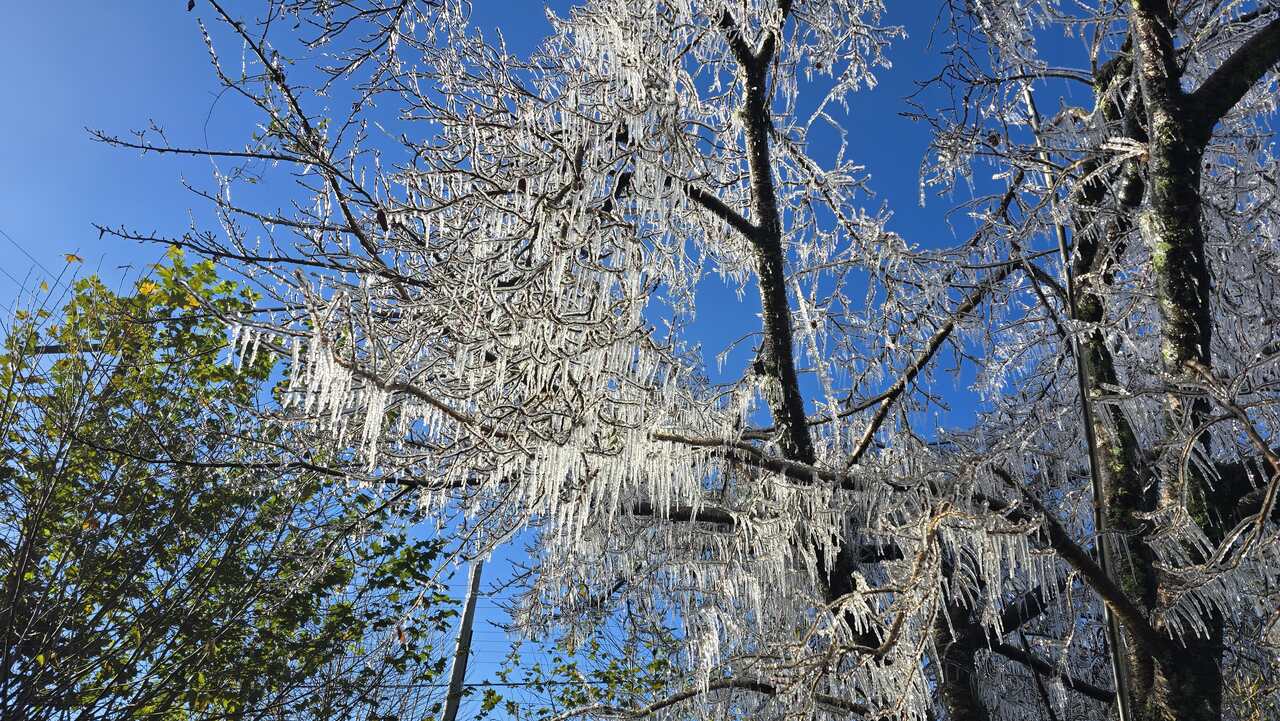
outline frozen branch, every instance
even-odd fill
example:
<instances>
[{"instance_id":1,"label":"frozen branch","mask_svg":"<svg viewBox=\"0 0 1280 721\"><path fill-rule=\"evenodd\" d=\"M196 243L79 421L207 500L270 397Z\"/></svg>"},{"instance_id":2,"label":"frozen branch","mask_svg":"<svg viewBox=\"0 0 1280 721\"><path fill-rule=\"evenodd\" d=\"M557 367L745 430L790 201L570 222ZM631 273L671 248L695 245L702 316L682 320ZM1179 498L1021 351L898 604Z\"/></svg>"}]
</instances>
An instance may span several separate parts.
<instances>
[{"instance_id":1,"label":"frozen branch","mask_svg":"<svg viewBox=\"0 0 1280 721\"><path fill-rule=\"evenodd\" d=\"M769 696L779 695L780 691L775 685L763 681L748 679L718 679L701 686L686 689L644 706L632 708L621 708L605 705L592 705L573 710L555 717L553 721L562 721L586 715L592 715L619 718L645 718L709 692L724 690L742 690ZM871 713L866 706L849 700L819 693L813 696L815 703L831 711L859 716L865 716Z\"/></svg>"}]
</instances>

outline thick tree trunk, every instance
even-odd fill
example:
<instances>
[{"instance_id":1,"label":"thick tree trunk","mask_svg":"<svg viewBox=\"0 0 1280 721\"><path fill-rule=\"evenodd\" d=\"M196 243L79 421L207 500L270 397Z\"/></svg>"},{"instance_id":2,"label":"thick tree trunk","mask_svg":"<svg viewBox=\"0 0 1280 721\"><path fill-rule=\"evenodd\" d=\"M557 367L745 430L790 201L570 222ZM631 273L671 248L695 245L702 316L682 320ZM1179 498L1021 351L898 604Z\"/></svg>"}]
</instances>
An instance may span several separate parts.
<instances>
[{"instance_id":1,"label":"thick tree trunk","mask_svg":"<svg viewBox=\"0 0 1280 721\"><path fill-rule=\"evenodd\" d=\"M934 622L934 640L938 653L938 693L946 712L948 721L989 721L990 717L978 694L978 689L981 681L976 672L975 658L978 649L985 644L981 633L969 622L967 610L949 603L945 613L940 612Z\"/></svg>"},{"instance_id":2,"label":"thick tree trunk","mask_svg":"<svg viewBox=\"0 0 1280 721\"><path fill-rule=\"evenodd\" d=\"M1161 319L1161 364L1164 377L1174 383L1189 376L1189 363L1210 367L1209 274L1205 257L1199 192L1201 151L1185 126L1169 114L1151 113L1152 139L1150 145L1148 205L1140 216L1142 235L1151 248ZM1220 718L1222 679L1221 673L1222 621L1214 615L1207 620L1208 635L1204 638L1183 638L1187 650L1175 658L1157 659L1156 672L1145 712L1147 719L1207 720ZM1165 439L1156 506L1161 511L1187 513L1206 533L1213 524L1206 502L1207 483L1195 467L1183 468L1181 449L1187 429L1199 426L1210 412L1206 400L1171 392L1165 400ZM1156 573L1156 604L1164 608L1172 603L1180 582L1165 573ZM1207 457L1208 447L1199 448Z\"/></svg>"},{"instance_id":3,"label":"thick tree trunk","mask_svg":"<svg viewBox=\"0 0 1280 721\"><path fill-rule=\"evenodd\" d=\"M746 94L744 112L746 123L746 143L752 193L752 211L756 226L753 241L763 318L764 344L759 362L770 386L766 394L783 449L789 459L812 465L816 457L808 427L803 396L800 391L794 357L790 307L785 279L782 223L776 201L769 136L772 122L768 105L768 60L756 57L745 69Z\"/></svg>"},{"instance_id":4,"label":"thick tree trunk","mask_svg":"<svg viewBox=\"0 0 1280 721\"><path fill-rule=\"evenodd\" d=\"M1146 203L1139 217L1141 235L1150 248L1160 317L1160 363L1165 381L1175 386L1192 375L1191 364L1211 367L1210 283L1202 224L1201 167L1207 134L1201 120L1190 113L1172 40L1174 21L1164 0L1132 0L1131 25L1138 49L1137 66L1144 104L1148 142ZM1222 689L1221 666L1222 624L1219 618L1209 618L1206 638L1182 638L1183 650L1174 644L1153 660L1149 691L1139 697L1139 721L1209 721L1220 717ZM1203 397L1185 396L1173 389L1165 396L1165 428L1156 504L1161 511L1188 515L1206 531L1210 525L1203 480L1193 469L1183 469L1181 450L1187 429L1197 427L1209 412ZM1176 579L1156 571L1156 606L1167 606L1174 598Z\"/></svg>"},{"instance_id":5,"label":"thick tree trunk","mask_svg":"<svg viewBox=\"0 0 1280 721\"><path fill-rule=\"evenodd\" d=\"M981 627L973 622L969 609L953 600L947 600L934 619L932 633L938 667L936 671L937 693L949 721L990 721L990 715L977 690L984 679L979 678L976 669L976 653L989 644ZM955 559L944 556L942 563L942 574L950 580L955 572Z\"/></svg>"},{"instance_id":6,"label":"thick tree trunk","mask_svg":"<svg viewBox=\"0 0 1280 721\"><path fill-rule=\"evenodd\" d=\"M745 149L750 178L752 223L741 229L753 246L762 313L764 340L756 368L765 378L767 399L781 449L786 458L809 465L816 464L817 456L810 430L794 354L794 338L785 272L785 246L771 156L772 117L770 108L769 75L776 39L770 35L756 52L747 46L733 22L727 15L722 24L739 63L745 88L742 116L745 122ZM839 538L835 558L828 558L822 550L817 550L818 576L824 584L823 592L827 603L833 603L853 592L853 575L859 561L860 550L845 538ZM855 633L859 644L878 647L882 640L874 630ZM779 9L784 16L791 10L789 0L780 0Z\"/></svg>"}]
</instances>

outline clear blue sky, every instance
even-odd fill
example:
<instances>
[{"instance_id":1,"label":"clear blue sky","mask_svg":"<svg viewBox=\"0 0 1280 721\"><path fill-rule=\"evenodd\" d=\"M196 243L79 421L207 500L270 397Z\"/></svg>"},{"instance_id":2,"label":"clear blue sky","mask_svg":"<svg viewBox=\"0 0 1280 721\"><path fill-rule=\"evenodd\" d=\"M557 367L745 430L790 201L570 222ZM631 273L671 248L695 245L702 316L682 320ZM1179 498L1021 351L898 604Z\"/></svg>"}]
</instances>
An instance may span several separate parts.
<instances>
[{"instance_id":1,"label":"clear blue sky","mask_svg":"<svg viewBox=\"0 0 1280 721\"><path fill-rule=\"evenodd\" d=\"M145 232L181 235L193 217L203 226L212 228L206 205L181 187L182 178L207 186L211 168L208 160L148 157L103 146L88 139L86 125L120 135L153 122L164 128L175 145L241 146L258 119L231 102L218 100L205 49L195 24L196 13L185 12L186 0L77 1L71 2L25 2L11 8L0 31L0 85L7 100L0 116L0 228L12 241L0 234L0 265L7 274L36 288L46 270L60 272L65 253L76 252L111 282L123 276L122 266L141 267L159 257L161 250L99 237L91 224L124 225ZM911 13L930 3L897 2L888 22L906 24L911 36L889 50L896 69L883 73L880 86L853 99L849 154L868 167L878 199L896 209L891 228L914 242L942 246L955 240L940 213L951 203L935 200L925 209L918 207L918 173L928 131L899 116L915 80L929 76L941 61L926 46L933 17ZM546 31L541 2L521 0L475 0L477 24L487 28L501 26L513 50L527 49ZM474 680L483 677L506 652L506 644L496 631L481 627L477 636ZM740 334L732 325L720 331L724 338L714 338L720 312L703 310L701 318L710 349ZM18 288L14 280L0 273L0 314L12 303ZM495 617L492 600L482 602L482 617ZM257 3L236 3L252 13ZM732 295L724 293L723 302L737 304Z\"/></svg>"},{"instance_id":2,"label":"clear blue sky","mask_svg":"<svg viewBox=\"0 0 1280 721\"><path fill-rule=\"evenodd\" d=\"M106 277L119 277L115 265L144 263L158 255L160 250L124 246L108 239L99 240L90 223L134 223L148 229L182 229L187 223L187 208L195 205L177 182L184 172L207 179L207 164L159 162L116 151L90 141L85 126L123 130L146 125L151 118L187 137L200 137L215 87L203 62L201 45L183 3L148 1L102 3L83 1L68 3L24 3L12 10L0 33L0 85L7 100L0 116L0 228L51 271L61 271L64 253L79 252L91 268L101 264ZM0 236L0 257L7 272L23 280L34 263L11 243ZM0 276L0 300L10 303L16 290L10 278Z\"/></svg>"}]
</instances>

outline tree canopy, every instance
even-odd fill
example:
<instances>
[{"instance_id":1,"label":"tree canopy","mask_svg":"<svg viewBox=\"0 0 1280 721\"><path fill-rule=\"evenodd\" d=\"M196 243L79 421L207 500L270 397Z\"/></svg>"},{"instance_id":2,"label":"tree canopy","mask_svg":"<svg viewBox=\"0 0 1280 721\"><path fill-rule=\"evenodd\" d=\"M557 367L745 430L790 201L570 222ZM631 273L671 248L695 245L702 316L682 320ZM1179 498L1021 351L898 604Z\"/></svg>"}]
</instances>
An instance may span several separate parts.
<instances>
[{"instance_id":1,"label":"tree canopy","mask_svg":"<svg viewBox=\"0 0 1280 721\"><path fill-rule=\"evenodd\" d=\"M1280 8L1270 1L944 2L936 4L941 65L916 116L934 132L921 178L970 219L972 233L950 246L897 234L847 143L820 155L819 133L855 134L860 90L891 69L885 53L899 35L880 0L586 0L551 18L551 35L525 58L470 25L463 0L270 0L246 12L200 3L240 52L216 74L262 121L243 148L184 146L155 135L98 137L125 148L241 160L244 173L219 175L208 192L222 227L150 239L192 249L252 278L267 298L257 311L229 315L243 345L291 361L276 418L289 419L295 458L332 443L363 465L351 478L410 491L479 558L514 537L537 539L517 621L526 631L586 634L612 624L676 628L678 683L566 711L565 716L816 718L1191 720L1265 718L1277 709L1280 460L1276 445L1280 232L1275 135ZM692 329L713 276L742 290L740 318L748 355L723 380ZM241 178L294 180L289 211L234 201ZM975 419L939 391L943 357L976 379L965 391Z\"/></svg>"}]
</instances>

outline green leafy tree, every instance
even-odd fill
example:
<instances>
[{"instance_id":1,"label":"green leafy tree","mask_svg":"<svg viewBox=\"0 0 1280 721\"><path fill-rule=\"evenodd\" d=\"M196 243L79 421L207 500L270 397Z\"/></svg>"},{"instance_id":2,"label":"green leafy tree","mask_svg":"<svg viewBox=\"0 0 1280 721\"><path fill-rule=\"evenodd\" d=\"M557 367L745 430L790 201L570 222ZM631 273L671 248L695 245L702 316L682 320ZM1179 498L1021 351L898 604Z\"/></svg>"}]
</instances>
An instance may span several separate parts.
<instances>
[{"instance_id":1,"label":"green leafy tree","mask_svg":"<svg viewBox=\"0 0 1280 721\"><path fill-rule=\"evenodd\" d=\"M671 629L640 622L625 615L610 622L601 618L592 619L587 633L563 633L547 639L533 639L531 655L520 642L515 644L496 674L497 683L480 687L482 717L501 712L513 719L539 719L554 718L575 710L591 709L597 714L624 716L652 700L678 691L684 680L679 670L681 648L679 639Z\"/></svg>"},{"instance_id":2,"label":"green leafy tree","mask_svg":"<svg viewBox=\"0 0 1280 721\"><path fill-rule=\"evenodd\" d=\"M241 431L241 419L273 393L268 354L235 366L227 364L226 318L249 310L253 294L217 277L210 262L187 264L175 250L127 295L116 294L94 276L77 282L60 314L42 308L16 314L0 356L0 673L0 719L390 719L428 711L441 694L434 681L444 668L437 640L455 611L432 578L437 541L409 539L403 511L374 492L352 494L342 481L341 458L310 448L306 458L292 452L303 440L258 425L252 436Z\"/></svg>"}]
</instances>

